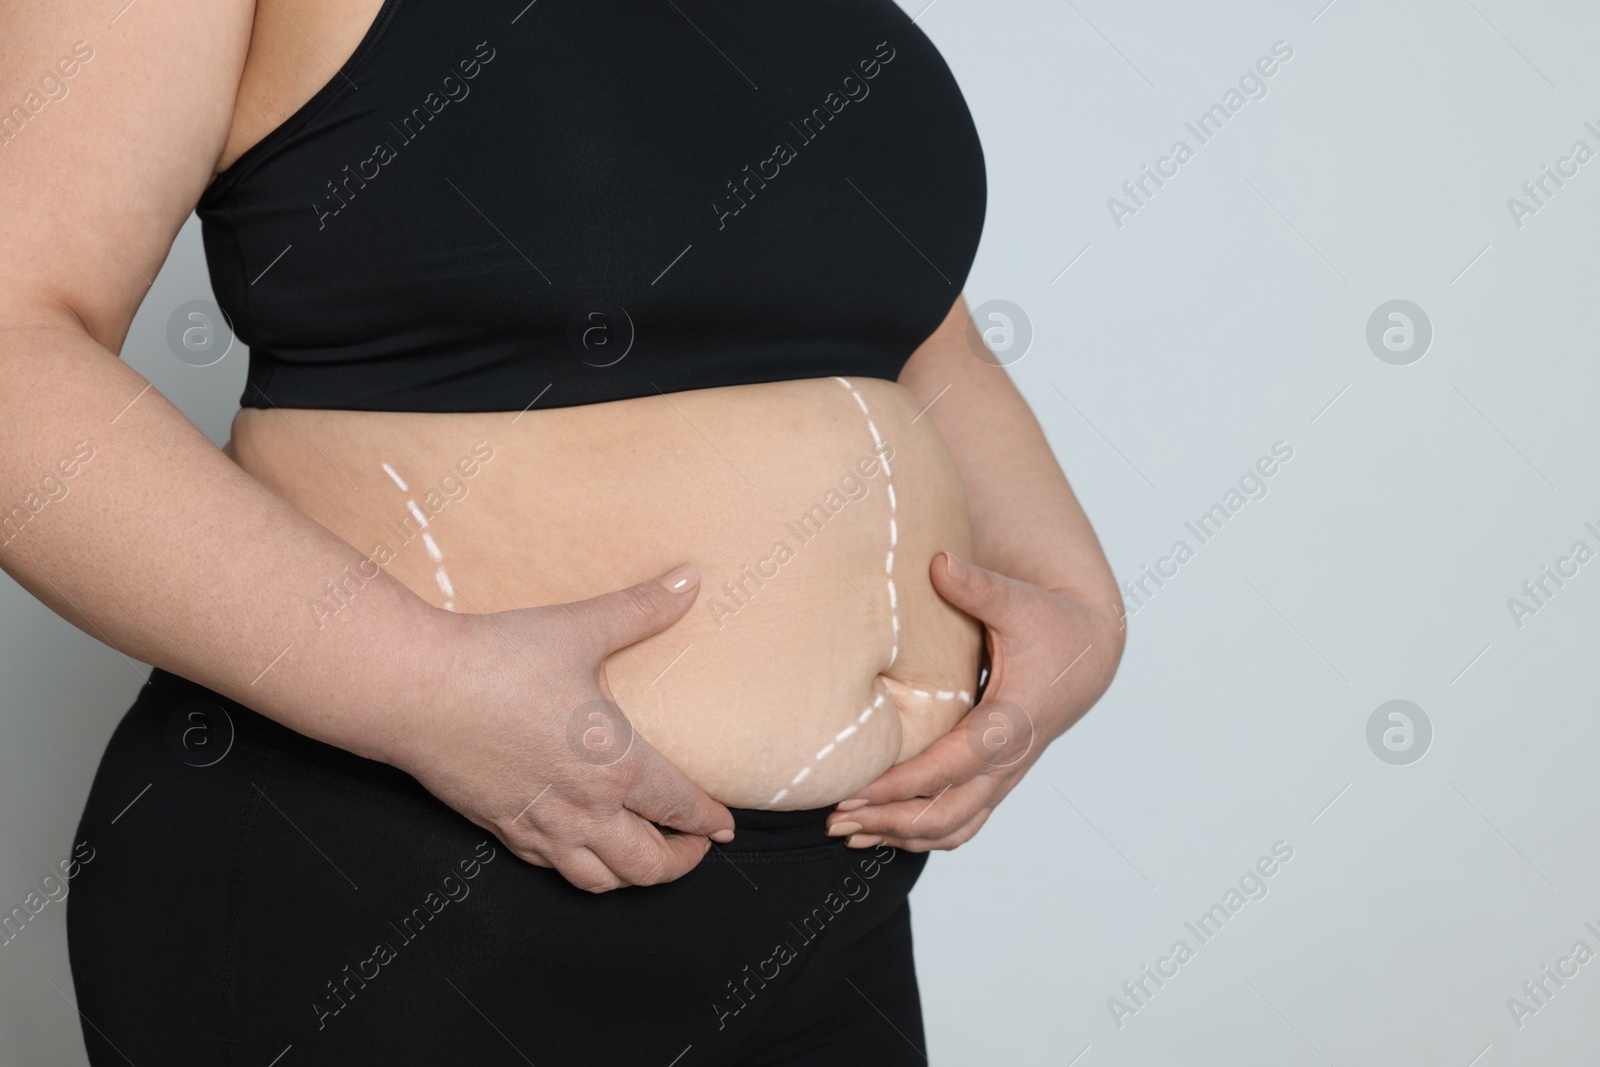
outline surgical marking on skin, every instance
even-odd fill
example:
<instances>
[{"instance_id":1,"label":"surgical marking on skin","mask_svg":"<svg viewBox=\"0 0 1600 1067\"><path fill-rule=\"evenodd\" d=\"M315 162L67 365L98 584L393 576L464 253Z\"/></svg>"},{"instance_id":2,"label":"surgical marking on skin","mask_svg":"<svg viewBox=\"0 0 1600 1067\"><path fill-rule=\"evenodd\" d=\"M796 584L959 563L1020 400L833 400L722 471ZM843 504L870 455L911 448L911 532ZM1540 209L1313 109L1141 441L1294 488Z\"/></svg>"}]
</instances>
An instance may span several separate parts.
<instances>
[{"instance_id":1,"label":"surgical marking on skin","mask_svg":"<svg viewBox=\"0 0 1600 1067\"><path fill-rule=\"evenodd\" d=\"M896 515L897 502L892 481L892 469L886 456L881 461L885 476L890 511L889 520L889 546L886 554L885 571L887 591L889 602L892 645L886 669L898 658L900 623L897 612L898 594L893 575L894 551L898 538ZM864 724L884 701L884 695L880 692L871 704L860 713L856 723L848 726L837 734L834 740L818 751L812 762L820 761L832 753L839 743L856 733L860 724ZM864 399L856 388L845 378L836 376L835 380L848 390L865 417L875 447L881 457L884 442ZM796 785L810 774L811 768L808 764L793 778L790 784ZM788 788L783 788L768 802L775 804L788 794Z\"/></svg>"},{"instance_id":2,"label":"surgical marking on skin","mask_svg":"<svg viewBox=\"0 0 1600 1067\"><path fill-rule=\"evenodd\" d=\"M436 584L445 598L442 608L452 612L456 610L453 602L457 593L443 565L443 554L432 534L426 531L429 524L426 515L413 498L407 498L406 505L422 531L422 539L425 550L430 560L437 565L434 576ZM410 492L407 483L389 463L380 461L380 467L402 492Z\"/></svg>"},{"instance_id":3,"label":"surgical marking on skin","mask_svg":"<svg viewBox=\"0 0 1600 1067\"><path fill-rule=\"evenodd\" d=\"M893 575L894 549L897 542L897 526L896 519L897 503L892 480L892 472L888 458L883 458L882 463L886 479L886 490L890 508L889 523L890 530L889 545L886 556L885 571L891 613L892 647L887 666L892 666L898 655L900 624L896 611L898 597ZM868 428L876 448L881 450L883 441L863 397L848 379L836 376L835 380L848 390L866 418Z\"/></svg>"},{"instance_id":4,"label":"surgical marking on skin","mask_svg":"<svg viewBox=\"0 0 1600 1067\"><path fill-rule=\"evenodd\" d=\"M893 575L895 549L898 543L897 500L892 480L892 471L888 459L881 460L886 479L886 493L889 504L889 536L885 562L886 587L889 602L892 645L886 668L894 663L898 656L901 628L898 613L898 591ZM840 731L831 742L818 751L812 762L820 761L832 753L838 744L858 732L859 726L866 723L876 709L884 704L885 696L881 691L859 715L855 723ZM834 377L849 392L866 418L868 429L881 456L883 440L864 399L856 388L844 377ZM919 689L911 689L916 696L927 700L931 695L942 702L958 698L971 708L970 694L965 690L958 692L941 690L935 693ZM795 786L810 774L811 768L809 764L793 778L790 784ZM776 804L789 793L786 787L777 792L769 803Z\"/></svg>"}]
</instances>

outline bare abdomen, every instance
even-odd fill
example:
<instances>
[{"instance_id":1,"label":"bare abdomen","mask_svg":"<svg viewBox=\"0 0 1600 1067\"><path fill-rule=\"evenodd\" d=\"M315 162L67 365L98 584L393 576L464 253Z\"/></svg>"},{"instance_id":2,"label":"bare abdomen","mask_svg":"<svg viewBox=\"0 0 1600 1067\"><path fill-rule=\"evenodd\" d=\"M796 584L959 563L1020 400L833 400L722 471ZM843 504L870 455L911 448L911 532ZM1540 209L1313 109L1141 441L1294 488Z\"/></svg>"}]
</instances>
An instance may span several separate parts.
<instances>
[{"instance_id":1,"label":"bare abdomen","mask_svg":"<svg viewBox=\"0 0 1600 1067\"><path fill-rule=\"evenodd\" d=\"M241 465L429 601L467 613L576 601L651 578L687 560L704 576L697 603L674 627L611 656L605 670L616 700L642 735L715 798L733 806L803 808L839 801L947 730L970 706L980 651L980 627L935 594L926 570L937 551L968 555L970 536L963 488L943 442L908 390L883 380L827 378L713 389L528 413L446 414L245 410L235 423L233 452ZM319 610L334 613L359 596L358 581L334 584Z\"/></svg>"}]
</instances>

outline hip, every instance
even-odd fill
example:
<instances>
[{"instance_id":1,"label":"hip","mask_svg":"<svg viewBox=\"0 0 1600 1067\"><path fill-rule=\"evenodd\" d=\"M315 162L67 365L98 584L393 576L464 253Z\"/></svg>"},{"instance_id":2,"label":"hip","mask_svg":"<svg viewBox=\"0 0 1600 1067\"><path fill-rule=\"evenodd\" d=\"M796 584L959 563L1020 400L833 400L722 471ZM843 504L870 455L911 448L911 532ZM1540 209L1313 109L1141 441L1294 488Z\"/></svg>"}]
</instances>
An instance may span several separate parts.
<instances>
[{"instance_id":1,"label":"hip","mask_svg":"<svg viewBox=\"0 0 1600 1067\"><path fill-rule=\"evenodd\" d=\"M914 1008L906 899L927 857L887 848L853 851L825 834L826 810L734 811L739 834L678 881L593 895L570 886L555 871L522 863L490 835L440 803L402 772L303 737L195 684L157 670L114 734L96 778L78 836L95 847L95 861L80 872L67 903L70 953L91 1052L120 1063L100 1038L127 1056L200 1062L267 1062L291 1045L309 1062L415 1062L424 1048L474 1063L502 1056L508 1040L536 1062L668 1062L690 1043L707 1055L696 1062L735 1062L736 1049L796 1014L784 1005L822 1003L822 978L860 970L870 980L877 956L898 961L878 979Z\"/></svg>"}]
</instances>

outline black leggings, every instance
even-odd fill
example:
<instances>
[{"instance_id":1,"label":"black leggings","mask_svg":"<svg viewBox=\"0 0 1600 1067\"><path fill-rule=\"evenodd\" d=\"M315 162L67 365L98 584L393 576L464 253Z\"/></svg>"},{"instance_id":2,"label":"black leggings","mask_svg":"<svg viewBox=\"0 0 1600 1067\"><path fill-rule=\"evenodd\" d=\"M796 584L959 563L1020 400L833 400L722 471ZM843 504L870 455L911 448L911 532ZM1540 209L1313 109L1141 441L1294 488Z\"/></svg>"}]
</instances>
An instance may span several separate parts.
<instances>
[{"instance_id":1,"label":"black leggings","mask_svg":"<svg viewBox=\"0 0 1600 1067\"><path fill-rule=\"evenodd\" d=\"M67 898L70 958L89 1056L95 1067L132 1063L231 1065L600 1064L658 1067L924 1063L922 1021L912 955L908 895L927 858L889 848L850 850L824 833L825 809L784 813L734 809L737 835L677 882L591 894L511 855L494 837L442 804L405 773L301 736L203 687L157 670L115 732L97 773L74 846L79 862Z\"/></svg>"}]
</instances>

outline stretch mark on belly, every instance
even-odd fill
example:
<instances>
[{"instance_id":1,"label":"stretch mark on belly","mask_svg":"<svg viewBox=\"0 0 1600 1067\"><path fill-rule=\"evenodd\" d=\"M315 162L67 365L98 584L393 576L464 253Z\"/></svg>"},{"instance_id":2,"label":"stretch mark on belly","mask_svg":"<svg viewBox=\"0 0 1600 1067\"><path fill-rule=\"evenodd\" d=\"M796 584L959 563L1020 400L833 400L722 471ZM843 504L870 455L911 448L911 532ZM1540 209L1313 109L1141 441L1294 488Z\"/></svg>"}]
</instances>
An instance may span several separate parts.
<instances>
[{"instance_id":1,"label":"stretch mark on belly","mask_svg":"<svg viewBox=\"0 0 1600 1067\"><path fill-rule=\"evenodd\" d=\"M454 611L453 599L455 595L455 590L442 564L443 555L434 537L427 531L428 523L426 515L413 498L407 498L406 505L422 531L421 538L425 549L430 559L436 566L435 581L446 599L443 606L446 610ZM409 486L388 462L381 462L381 467L402 492L409 492Z\"/></svg>"}]
</instances>

